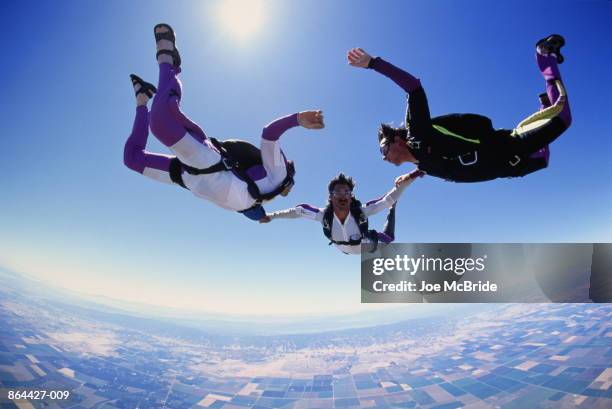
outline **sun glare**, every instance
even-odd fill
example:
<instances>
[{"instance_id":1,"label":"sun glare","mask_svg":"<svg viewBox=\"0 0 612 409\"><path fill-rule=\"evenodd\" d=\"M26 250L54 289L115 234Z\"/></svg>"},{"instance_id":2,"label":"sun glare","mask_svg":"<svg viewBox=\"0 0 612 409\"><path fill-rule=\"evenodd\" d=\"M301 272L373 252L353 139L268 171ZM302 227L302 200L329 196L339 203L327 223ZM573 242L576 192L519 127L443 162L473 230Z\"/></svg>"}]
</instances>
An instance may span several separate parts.
<instances>
[{"instance_id":1,"label":"sun glare","mask_svg":"<svg viewBox=\"0 0 612 409\"><path fill-rule=\"evenodd\" d=\"M223 0L219 2L218 11L218 15L220 23L224 31L241 40L247 39L252 36L258 31L262 24L263 18L264 5L262 0Z\"/></svg>"}]
</instances>

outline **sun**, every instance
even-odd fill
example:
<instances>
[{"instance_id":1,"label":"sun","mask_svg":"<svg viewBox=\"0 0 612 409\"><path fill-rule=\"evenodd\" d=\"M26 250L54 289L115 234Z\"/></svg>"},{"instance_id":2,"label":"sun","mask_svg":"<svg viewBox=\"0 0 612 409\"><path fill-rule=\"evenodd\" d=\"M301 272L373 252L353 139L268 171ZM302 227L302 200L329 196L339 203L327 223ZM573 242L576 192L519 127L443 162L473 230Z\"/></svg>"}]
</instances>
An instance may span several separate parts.
<instances>
[{"instance_id":1,"label":"sun","mask_svg":"<svg viewBox=\"0 0 612 409\"><path fill-rule=\"evenodd\" d=\"M261 28L264 18L264 2L261 0L223 0L219 2L217 13L219 21L224 31L230 34L240 40L244 40L253 36Z\"/></svg>"}]
</instances>

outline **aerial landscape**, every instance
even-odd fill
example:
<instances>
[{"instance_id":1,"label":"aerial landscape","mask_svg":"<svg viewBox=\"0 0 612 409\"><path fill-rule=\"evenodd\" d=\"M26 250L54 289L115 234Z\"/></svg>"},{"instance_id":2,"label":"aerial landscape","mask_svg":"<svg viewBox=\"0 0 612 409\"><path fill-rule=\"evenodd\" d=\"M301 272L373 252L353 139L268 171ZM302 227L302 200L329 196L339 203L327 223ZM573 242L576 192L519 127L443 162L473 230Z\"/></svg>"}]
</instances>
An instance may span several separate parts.
<instances>
[{"instance_id":1,"label":"aerial landscape","mask_svg":"<svg viewBox=\"0 0 612 409\"><path fill-rule=\"evenodd\" d=\"M4 391L43 390L70 391L69 399L63 400L4 401L1 407L192 408L290 408L413 407L436 408L479 407L522 408L529 407L610 407L612 396L612 310L608 305L584 304L508 304L480 305L462 313L410 319L380 326L286 335L226 335L108 308L76 305L35 291L25 291L19 280L6 279L0 295L0 384Z\"/></svg>"}]
</instances>

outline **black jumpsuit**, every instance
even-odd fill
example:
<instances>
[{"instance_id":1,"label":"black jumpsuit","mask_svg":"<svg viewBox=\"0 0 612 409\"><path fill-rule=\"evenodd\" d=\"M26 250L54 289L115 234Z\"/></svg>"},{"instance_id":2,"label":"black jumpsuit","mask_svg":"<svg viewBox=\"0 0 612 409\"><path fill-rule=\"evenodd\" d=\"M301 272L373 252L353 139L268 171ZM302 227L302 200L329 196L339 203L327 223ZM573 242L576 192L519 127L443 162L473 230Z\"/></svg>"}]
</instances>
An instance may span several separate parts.
<instances>
[{"instance_id":1,"label":"black jumpsuit","mask_svg":"<svg viewBox=\"0 0 612 409\"><path fill-rule=\"evenodd\" d=\"M514 129L494 129L489 118L475 114L452 114L431 118L426 95L420 81L408 73L377 57L371 61L370 67L388 77L402 87L408 94L408 103L406 115L406 127L408 131L408 147L418 161L418 168L430 175L457 182L474 182L490 180L502 177L513 177L524 176L547 166L547 158L533 154L552 142L568 128L569 107L565 95L558 92L564 92L558 78L550 79L552 88L556 85L555 80L559 82L558 89L553 89L553 100L557 102L554 106L533 115Z\"/></svg>"}]
</instances>

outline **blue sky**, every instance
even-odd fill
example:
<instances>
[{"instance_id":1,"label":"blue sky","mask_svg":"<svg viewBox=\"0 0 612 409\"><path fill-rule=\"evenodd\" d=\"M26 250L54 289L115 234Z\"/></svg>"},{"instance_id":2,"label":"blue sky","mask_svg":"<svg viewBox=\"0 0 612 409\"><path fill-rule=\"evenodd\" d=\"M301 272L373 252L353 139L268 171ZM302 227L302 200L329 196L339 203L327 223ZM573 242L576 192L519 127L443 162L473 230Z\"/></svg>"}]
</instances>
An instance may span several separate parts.
<instances>
[{"instance_id":1,"label":"blue sky","mask_svg":"<svg viewBox=\"0 0 612 409\"><path fill-rule=\"evenodd\" d=\"M566 36L566 63L560 67L572 102L573 126L553 144L550 168L521 179L504 179L480 184L455 184L431 178L421 179L406 191L398 207L397 237L400 242L604 242L612 241L611 133L608 78L612 56L611 2L558 2L552 10L549 2L467 2L265 1L264 22L249 39L237 40L218 17L219 2L124 2L27 2L0 5L6 24L1 73L6 85L1 95L3 134L0 143L4 154L0 164L0 265L71 289L140 302L211 311L268 314L357 310L359 306L359 258L345 256L326 244L320 226L307 220L279 221L264 226L195 198L181 189L151 181L122 166L122 151L134 116L134 101L128 75L133 72L155 82L157 75L151 27L162 20L174 26L183 58L184 111L213 137L258 140L263 126L278 116L316 107L325 110L327 127L321 132L293 129L282 137L284 151L297 165L297 184L291 195L268 204L269 211L304 203L324 205L328 180L341 170L357 179L357 196L367 201L389 190L395 177L410 170L409 166L398 168L379 160L375 135L379 122L402 123L405 107L404 93L390 81L372 72L350 68L345 61L346 50L357 45L421 77L434 115L456 112L476 112L492 117L496 127L511 127L537 109L543 85L532 54L535 40L555 31ZM167 152L151 135L148 150ZM383 225L382 216L371 219L374 228Z\"/></svg>"}]
</instances>

